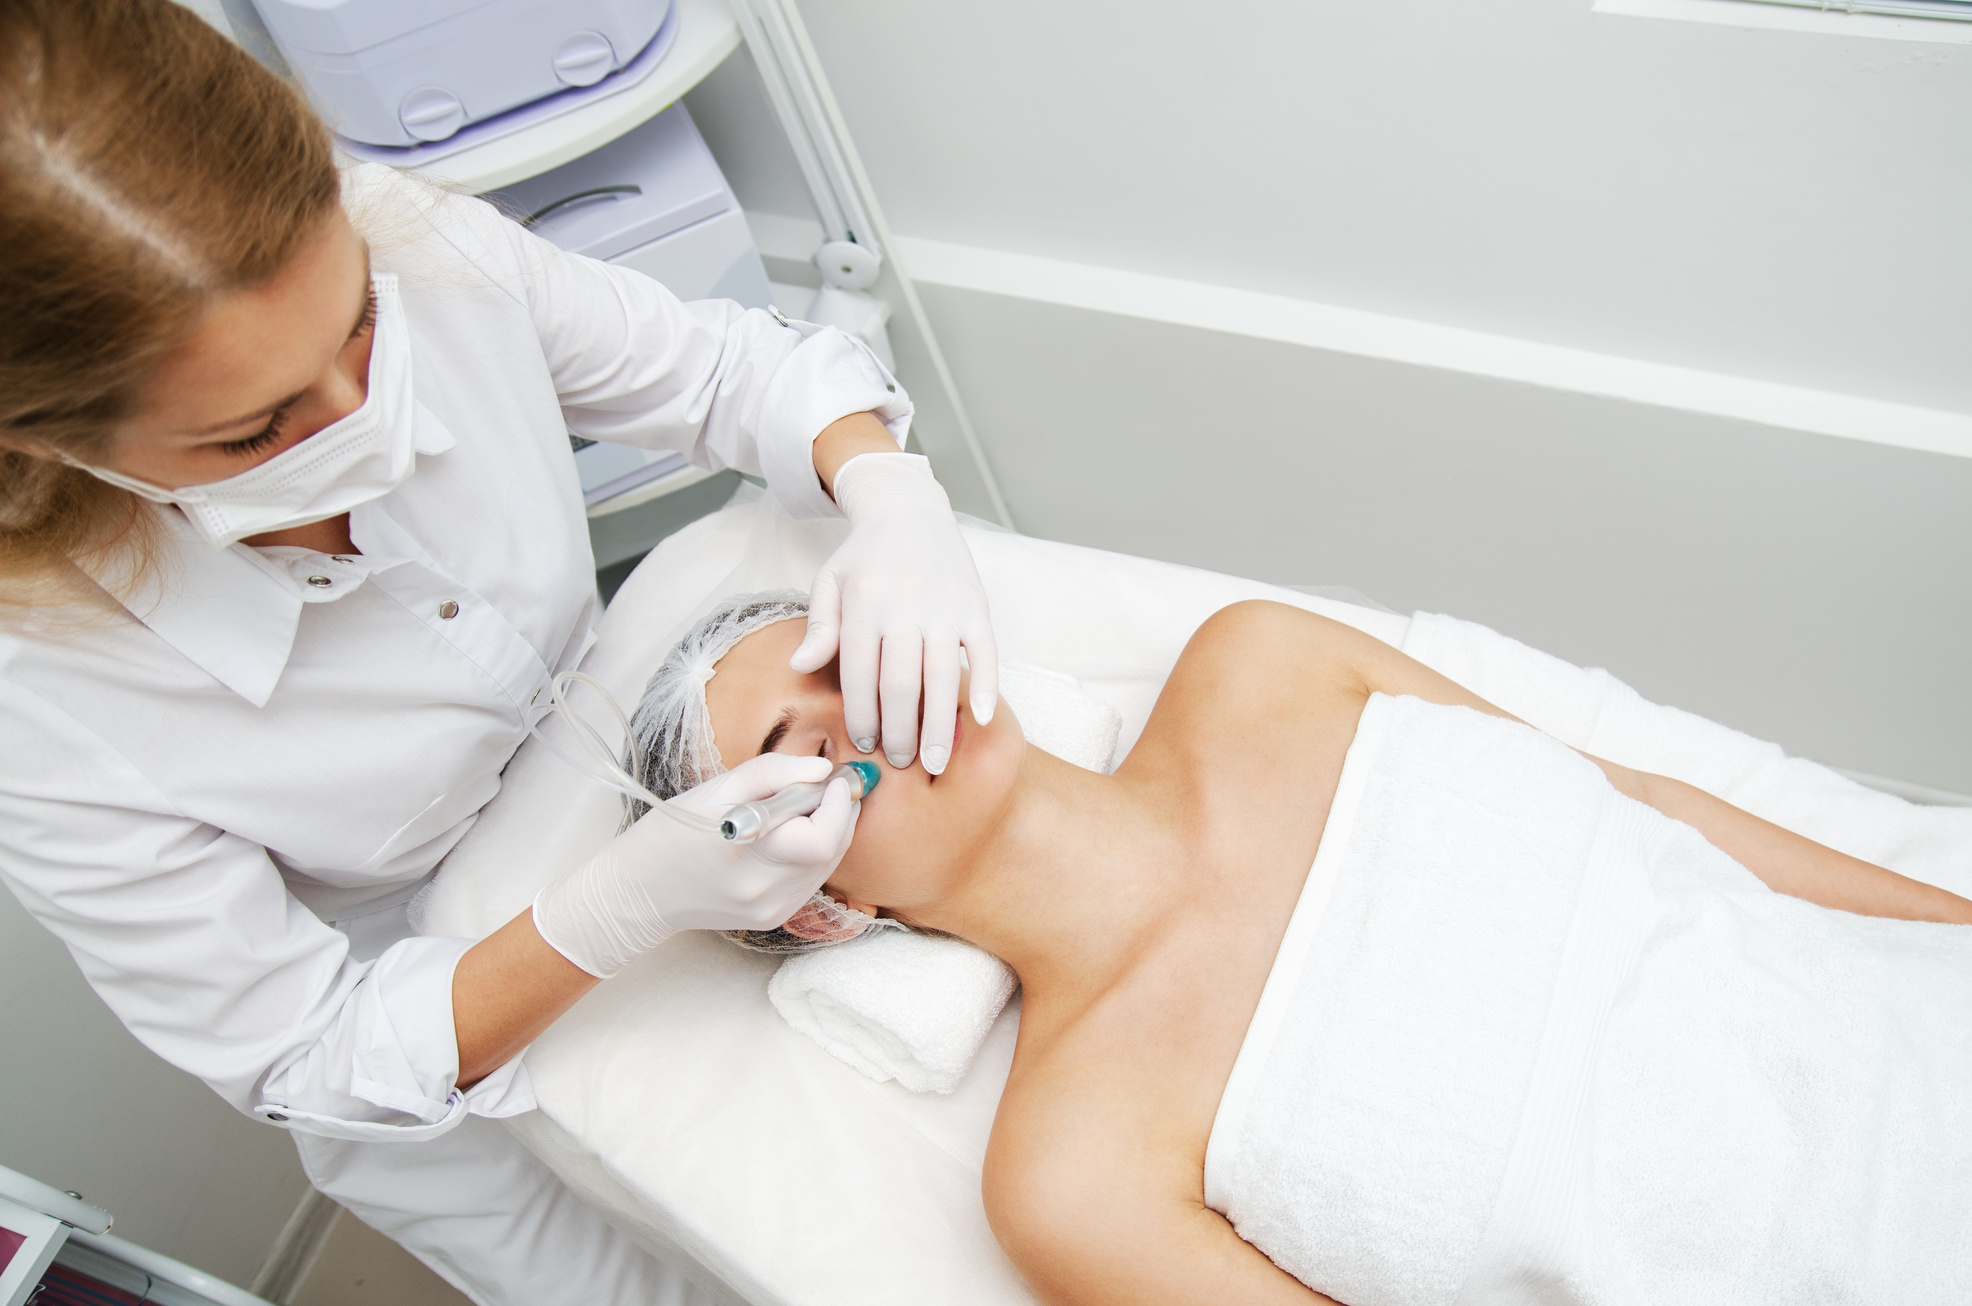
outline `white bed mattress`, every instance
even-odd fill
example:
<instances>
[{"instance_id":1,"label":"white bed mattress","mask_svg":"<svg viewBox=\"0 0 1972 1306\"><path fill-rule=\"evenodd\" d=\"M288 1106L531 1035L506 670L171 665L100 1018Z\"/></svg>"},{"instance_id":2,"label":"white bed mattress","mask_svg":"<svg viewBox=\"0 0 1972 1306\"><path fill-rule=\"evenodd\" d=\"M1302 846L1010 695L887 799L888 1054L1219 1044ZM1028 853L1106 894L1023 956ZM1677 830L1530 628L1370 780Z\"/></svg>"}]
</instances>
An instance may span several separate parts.
<instances>
[{"instance_id":1,"label":"white bed mattress","mask_svg":"<svg viewBox=\"0 0 1972 1306\"><path fill-rule=\"evenodd\" d=\"M979 1179L994 1110L1012 1057L1019 1003L1009 1005L963 1085L947 1098L869 1081L791 1030L769 1007L764 987L777 961L742 952L711 936L680 935L586 997L526 1053L541 1109L509 1123L576 1190L657 1250L686 1253L729 1298L762 1306L1031 1303L1032 1299L992 1238L979 1201ZM1301 605L1401 645L1409 620L1385 612L1221 575L969 526L969 536L992 602L1002 657L1068 672L1123 715L1122 752L1135 742L1169 668L1197 625L1224 605L1258 596ZM729 507L667 540L627 581L598 629L599 642L584 664L627 706L682 628L713 600L737 591L807 584L842 533L841 522L793 522L765 496ZM449 859L413 915L426 933L482 937L523 909L539 888L612 836L620 813L615 797L531 743L508 766L503 790Z\"/></svg>"}]
</instances>

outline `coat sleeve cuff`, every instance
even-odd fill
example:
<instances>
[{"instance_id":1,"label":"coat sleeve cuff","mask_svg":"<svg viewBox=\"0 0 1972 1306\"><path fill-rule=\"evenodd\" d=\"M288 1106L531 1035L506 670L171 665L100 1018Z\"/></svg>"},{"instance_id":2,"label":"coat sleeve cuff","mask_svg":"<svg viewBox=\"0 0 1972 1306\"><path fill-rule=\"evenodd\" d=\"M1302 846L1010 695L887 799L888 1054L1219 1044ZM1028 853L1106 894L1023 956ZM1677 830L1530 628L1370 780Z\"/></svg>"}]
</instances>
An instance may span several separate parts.
<instances>
[{"instance_id":1,"label":"coat sleeve cuff","mask_svg":"<svg viewBox=\"0 0 1972 1306\"><path fill-rule=\"evenodd\" d=\"M908 395L863 342L835 328L791 323L806 337L779 365L763 396L757 439L762 469L772 490L792 517L805 518L840 516L814 470L812 446L815 437L832 422L857 412L874 412L903 449L914 410Z\"/></svg>"},{"instance_id":2,"label":"coat sleeve cuff","mask_svg":"<svg viewBox=\"0 0 1972 1306\"><path fill-rule=\"evenodd\" d=\"M452 1001L453 972L472 940L430 938L405 940L384 951L348 998L335 1024L301 1059L268 1078L253 1115L284 1127L328 1137L365 1141L420 1139L447 1132L469 1114L501 1118L533 1109L535 1102L525 1067L518 1055L467 1090L457 1088L458 1058Z\"/></svg>"}]
</instances>

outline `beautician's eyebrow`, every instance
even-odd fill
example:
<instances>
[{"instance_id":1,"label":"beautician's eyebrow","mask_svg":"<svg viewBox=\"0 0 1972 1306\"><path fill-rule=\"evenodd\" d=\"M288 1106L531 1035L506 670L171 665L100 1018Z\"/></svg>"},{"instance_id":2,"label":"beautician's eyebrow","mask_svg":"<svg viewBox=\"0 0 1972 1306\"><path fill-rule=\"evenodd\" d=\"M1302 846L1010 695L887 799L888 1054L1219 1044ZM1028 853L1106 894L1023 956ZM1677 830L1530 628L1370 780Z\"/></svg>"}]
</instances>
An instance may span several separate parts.
<instances>
[{"instance_id":1,"label":"beautician's eyebrow","mask_svg":"<svg viewBox=\"0 0 1972 1306\"><path fill-rule=\"evenodd\" d=\"M758 753L764 754L774 751L783 740L798 719L798 715L793 707L783 709L776 723L764 737Z\"/></svg>"},{"instance_id":2,"label":"beautician's eyebrow","mask_svg":"<svg viewBox=\"0 0 1972 1306\"><path fill-rule=\"evenodd\" d=\"M265 418L300 401L308 392L304 389L252 413L195 430L189 434L196 436L216 434L247 423ZM362 329L371 312L373 291L370 247L365 242L364 255L363 293L347 339L353 339Z\"/></svg>"}]
</instances>

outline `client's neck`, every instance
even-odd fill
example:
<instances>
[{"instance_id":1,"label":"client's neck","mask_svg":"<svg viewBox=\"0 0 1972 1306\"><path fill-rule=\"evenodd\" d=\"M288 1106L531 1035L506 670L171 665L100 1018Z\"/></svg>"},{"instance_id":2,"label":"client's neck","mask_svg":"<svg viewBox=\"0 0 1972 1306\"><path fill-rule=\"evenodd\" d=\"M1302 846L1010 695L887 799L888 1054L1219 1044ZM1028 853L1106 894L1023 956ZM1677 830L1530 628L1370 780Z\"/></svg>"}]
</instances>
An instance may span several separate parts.
<instances>
[{"instance_id":1,"label":"client's neck","mask_svg":"<svg viewBox=\"0 0 1972 1306\"><path fill-rule=\"evenodd\" d=\"M962 889L932 912L916 914L919 923L951 932L998 955L1015 969L1029 995L1064 983L1084 991L1099 989L1119 975L1142 950L1141 940L1171 908L1177 880L1187 862L1168 814L1148 809L1132 789L1111 778L1072 765L1029 746L1012 799L995 834L982 849Z\"/></svg>"}]
</instances>

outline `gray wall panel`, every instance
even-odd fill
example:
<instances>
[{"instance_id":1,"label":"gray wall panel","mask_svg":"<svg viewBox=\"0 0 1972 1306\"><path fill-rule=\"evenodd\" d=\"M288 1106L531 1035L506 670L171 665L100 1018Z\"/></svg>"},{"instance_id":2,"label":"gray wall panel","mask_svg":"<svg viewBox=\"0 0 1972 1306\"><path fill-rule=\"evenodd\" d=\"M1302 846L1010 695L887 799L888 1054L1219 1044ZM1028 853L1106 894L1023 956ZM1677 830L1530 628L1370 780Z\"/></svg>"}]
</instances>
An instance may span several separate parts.
<instances>
[{"instance_id":1,"label":"gray wall panel","mask_svg":"<svg viewBox=\"0 0 1972 1306\"><path fill-rule=\"evenodd\" d=\"M1578 663L1605 665L1649 696L1709 715L1829 763L1966 794L1972 782L1972 462L936 286L920 288L1022 530L1286 583L1351 584L1398 610L1435 609L1483 622Z\"/></svg>"}]
</instances>

